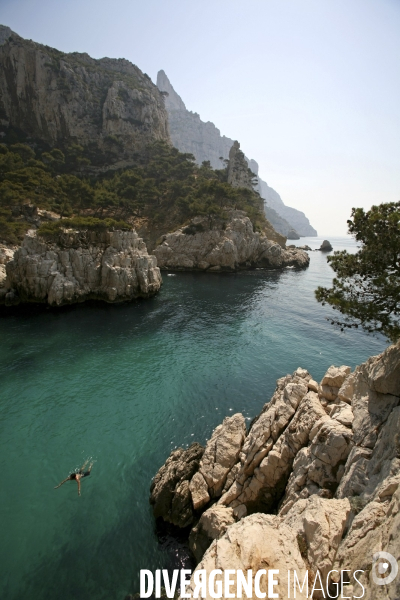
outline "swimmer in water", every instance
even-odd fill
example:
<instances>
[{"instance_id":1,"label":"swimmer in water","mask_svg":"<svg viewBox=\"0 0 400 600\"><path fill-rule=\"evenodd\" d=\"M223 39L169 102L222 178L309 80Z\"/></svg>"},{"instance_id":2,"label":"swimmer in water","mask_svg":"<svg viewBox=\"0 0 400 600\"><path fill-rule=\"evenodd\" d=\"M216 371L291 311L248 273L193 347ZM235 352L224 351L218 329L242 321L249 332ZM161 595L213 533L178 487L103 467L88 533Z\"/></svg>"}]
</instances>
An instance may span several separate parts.
<instances>
[{"instance_id":1,"label":"swimmer in water","mask_svg":"<svg viewBox=\"0 0 400 600\"><path fill-rule=\"evenodd\" d=\"M88 459L79 470L77 473L72 473L57 486L56 485L54 489L56 489L63 485L66 481L71 480L76 480L78 485L78 494L80 497L81 493L80 494L81 487L81 479L84 477L89 476L92 468L93 464L94 461L91 462L87 471L85 471L85 469L89 461L89 459Z\"/></svg>"}]
</instances>

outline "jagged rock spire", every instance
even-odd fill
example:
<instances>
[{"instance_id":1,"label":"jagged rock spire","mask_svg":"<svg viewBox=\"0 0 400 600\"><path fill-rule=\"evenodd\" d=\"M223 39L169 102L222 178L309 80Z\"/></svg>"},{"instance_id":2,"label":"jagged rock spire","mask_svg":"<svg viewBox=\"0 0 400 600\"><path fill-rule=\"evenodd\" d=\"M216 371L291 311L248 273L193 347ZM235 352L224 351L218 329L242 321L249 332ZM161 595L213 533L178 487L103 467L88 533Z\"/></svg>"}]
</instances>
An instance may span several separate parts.
<instances>
[{"instance_id":1,"label":"jagged rock spire","mask_svg":"<svg viewBox=\"0 0 400 600\"><path fill-rule=\"evenodd\" d=\"M157 87L163 92L167 92L169 96L166 96L165 103L167 110L186 110L186 107L180 96L177 94L170 82L166 74L163 70L160 70L157 75Z\"/></svg>"}]
</instances>

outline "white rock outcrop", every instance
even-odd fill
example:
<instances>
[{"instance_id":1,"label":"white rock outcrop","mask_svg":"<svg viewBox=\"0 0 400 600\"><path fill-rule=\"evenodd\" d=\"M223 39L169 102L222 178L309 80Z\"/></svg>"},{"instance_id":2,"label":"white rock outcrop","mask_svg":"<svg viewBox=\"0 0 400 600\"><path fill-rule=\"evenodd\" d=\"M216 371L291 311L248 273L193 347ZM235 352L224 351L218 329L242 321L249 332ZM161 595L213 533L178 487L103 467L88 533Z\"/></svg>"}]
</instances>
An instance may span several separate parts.
<instances>
[{"instance_id":1,"label":"white rock outcrop","mask_svg":"<svg viewBox=\"0 0 400 600\"><path fill-rule=\"evenodd\" d=\"M242 414L238 413L231 417L227 417L214 431L211 438L207 443L205 451L200 464L199 472L207 484L209 493L211 498L220 497L225 484L228 474L237 461L246 435L246 429L245 420Z\"/></svg>"},{"instance_id":2,"label":"white rock outcrop","mask_svg":"<svg viewBox=\"0 0 400 600\"><path fill-rule=\"evenodd\" d=\"M148 254L145 244L135 231L106 231L102 232L67 230L61 230L53 243L40 238L33 229L25 237L21 247L15 251L13 259L7 262L6 267L7 278L3 287L0 291L0 300L9 305L24 302L46 303L52 306L58 306L80 302L90 299L96 299L112 302L130 301L140 297L150 297L159 291L162 281L155 257Z\"/></svg>"},{"instance_id":3,"label":"white rock outcrop","mask_svg":"<svg viewBox=\"0 0 400 600\"><path fill-rule=\"evenodd\" d=\"M252 424L237 455L237 460L226 475L221 497L204 511L190 533L190 545L197 561L202 560L196 570L280 568L282 573L296 569L300 574L308 569L312 584L315 577L321 576L326 598L328 589L333 598L341 570L353 573L360 569L365 572L357 576L366 591L362 596L362 589L351 574L344 586L343 597L363 597L368 599L393 600L400 598L400 577L381 587L373 581L377 570L375 553L388 552L400 562L400 341L377 356L371 358L351 372L348 366L331 366L318 385L308 372L300 368L278 381L275 393ZM311 598L324 598L322 590L316 588ZM205 481L200 465L190 481L195 481L198 474ZM212 464L212 473L217 462L223 464L222 447L217 461ZM210 441L222 430L223 425L216 430ZM281 592L281 597L286 597L286 587ZM192 589L195 582L194 574L191 581ZM233 456L230 448L227 454Z\"/></svg>"},{"instance_id":4,"label":"white rock outcrop","mask_svg":"<svg viewBox=\"0 0 400 600\"><path fill-rule=\"evenodd\" d=\"M0 299L3 291L3 295L6 288L6 264L13 259L15 251L17 247L11 246L4 244L0 244Z\"/></svg>"},{"instance_id":5,"label":"white rock outcrop","mask_svg":"<svg viewBox=\"0 0 400 600\"><path fill-rule=\"evenodd\" d=\"M296 570L300 580L303 581L307 567L300 553L297 542L295 530L288 526L275 516L257 513L245 518L238 522L228 527L224 535L212 543L194 573L187 590L194 598L196 572L203 569L209 574L213 569L219 569L223 572L229 569L234 570L230 578L233 582L230 591L236 597L237 584L236 571L241 569L246 577L247 571L251 569L254 577L257 572L262 569L279 569L279 576L278 583L272 590L281 598L286 598L288 587L288 571ZM263 575L260 581L260 591L268 597L268 586L267 577ZM296 596L297 600L303 600L308 597L305 592L298 592ZM216 581L221 581L222 593L224 590L223 578L225 573L216 576ZM257 598L253 585L252 595L247 597ZM211 598L207 585L206 599ZM221 598L227 598L223 593Z\"/></svg>"},{"instance_id":6,"label":"white rock outcrop","mask_svg":"<svg viewBox=\"0 0 400 600\"><path fill-rule=\"evenodd\" d=\"M172 233L166 234L162 242L154 251L159 267L163 269L215 271L235 271L242 268L260 267L269 268L282 268L291 266L302 268L308 266L310 260L307 252L300 250L283 248L278 242L268 238L265 234L254 232L252 223L243 211L235 210L227 210L229 217L226 222L218 220L211 223L207 217L196 217L192 219L191 224Z\"/></svg>"}]
</instances>

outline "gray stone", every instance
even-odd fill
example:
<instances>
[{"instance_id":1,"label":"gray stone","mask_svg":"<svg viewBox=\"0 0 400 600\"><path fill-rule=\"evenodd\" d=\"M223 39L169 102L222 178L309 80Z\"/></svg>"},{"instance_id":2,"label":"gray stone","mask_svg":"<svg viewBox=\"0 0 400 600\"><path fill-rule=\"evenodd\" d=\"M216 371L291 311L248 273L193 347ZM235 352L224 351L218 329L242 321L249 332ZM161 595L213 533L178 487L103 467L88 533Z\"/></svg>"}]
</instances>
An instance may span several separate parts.
<instances>
[{"instance_id":1,"label":"gray stone","mask_svg":"<svg viewBox=\"0 0 400 600\"><path fill-rule=\"evenodd\" d=\"M197 525L192 530L189 539L190 548L194 555L197 562L200 562L205 552L211 544L213 540L218 539L224 534L229 526L236 522L236 520L233 509L222 506L214 505L203 513Z\"/></svg>"},{"instance_id":2,"label":"gray stone","mask_svg":"<svg viewBox=\"0 0 400 600\"><path fill-rule=\"evenodd\" d=\"M0 78L0 96L2 100L2 125L17 128L30 138L40 140L53 147L62 143L66 146L77 144L97 150L98 156L114 156L113 168L120 168L135 163L135 153L141 153L148 144L157 140L170 142L167 113L160 91L141 70L127 60L106 58L94 59L85 53L62 53L13 34L8 40L11 30L2 28L0 35L0 64L3 71L7 69L7 77ZM91 165L90 172L102 169Z\"/></svg>"},{"instance_id":3,"label":"gray stone","mask_svg":"<svg viewBox=\"0 0 400 600\"><path fill-rule=\"evenodd\" d=\"M324 240L321 245L319 249L320 250L326 252L332 251L334 249L328 240Z\"/></svg>"},{"instance_id":4,"label":"gray stone","mask_svg":"<svg viewBox=\"0 0 400 600\"><path fill-rule=\"evenodd\" d=\"M192 270L202 270L206 268L212 272L218 270L234 271L251 267L280 268L291 266L303 268L309 265L309 257L306 252L295 249L286 249L282 247L283 239L273 231L261 234L253 231L253 226L250 220L243 211L227 209L227 220L215 219L211 224L207 217L197 217L192 220L190 226L165 235L163 242L154 250L158 266L163 269Z\"/></svg>"},{"instance_id":5,"label":"gray stone","mask_svg":"<svg viewBox=\"0 0 400 600\"><path fill-rule=\"evenodd\" d=\"M135 231L107 231L103 232L71 230L61 230L55 242L47 242L41 238L32 230L25 236L21 248L15 251L13 259L7 262L6 267L7 278L2 287L9 292L5 298L12 294L22 302L46 303L52 306L58 306L80 302L90 299L96 299L108 302L130 301L139 297L150 297L159 291L162 281L155 257L148 254L145 244Z\"/></svg>"},{"instance_id":6,"label":"gray stone","mask_svg":"<svg viewBox=\"0 0 400 600\"><path fill-rule=\"evenodd\" d=\"M238 413L230 417L225 418L222 424L215 429L210 439L207 443L200 465L199 471L206 482L208 486L208 490L211 498L220 497L225 484L228 474L234 466L238 459L246 434L246 429L245 420L242 414Z\"/></svg>"},{"instance_id":7,"label":"gray stone","mask_svg":"<svg viewBox=\"0 0 400 600\"><path fill-rule=\"evenodd\" d=\"M172 452L166 462L159 470L155 476L150 489L150 502L153 507L153 513L156 518L162 517L164 520L180 527L184 527L192 521L194 517L189 482L198 470L201 458L204 452L204 448L199 443L194 443L186 450L180 448ZM185 482L184 486L180 485ZM183 511L181 515L179 511Z\"/></svg>"}]
</instances>

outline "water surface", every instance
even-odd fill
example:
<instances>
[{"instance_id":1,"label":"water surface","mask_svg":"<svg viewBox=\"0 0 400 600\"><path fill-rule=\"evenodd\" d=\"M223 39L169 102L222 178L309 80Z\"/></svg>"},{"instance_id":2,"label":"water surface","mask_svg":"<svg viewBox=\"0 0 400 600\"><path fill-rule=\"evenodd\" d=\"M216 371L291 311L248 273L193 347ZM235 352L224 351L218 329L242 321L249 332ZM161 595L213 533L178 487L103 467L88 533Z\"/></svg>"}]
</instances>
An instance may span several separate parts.
<instances>
[{"instance_id":1,"label":"water surface","mask_svg":"<svg viewBox=\"0 0 400 600\"><path fill-rule=\"evenodd\" d=\"M310 267L304 271L289 269L277 272L259 270L234 274L183 273L163 276L164 284L160 295L150 300L121 306L84 305L59 311L24 312L0 318L0 466L3 478L0 490L1 539L0 548L0 597L9 600L25 597L36 600L59 599L122 600L127 593L138 591L139 569L166 568L171 559L158 542L148 501L150 481L173 448L197 441L204 443L224 416L241 411L250 421L273 394L276 379L302 366L318 381L330 364L354 366L387 347L383 338L373 338L358 330L341 333L326 321L331 311L314 300L314 288L331 283L332 272L323 253L312 252ZM82 496L78 499L76 482L68 482L58 490L52 489L89 456L96 459L91 476L82 482ZM335 249L356 247L350 238L330 239ZM302 238L301 242L317 248L321 242L320 238Z\"/></svg>"}]
</instances>

